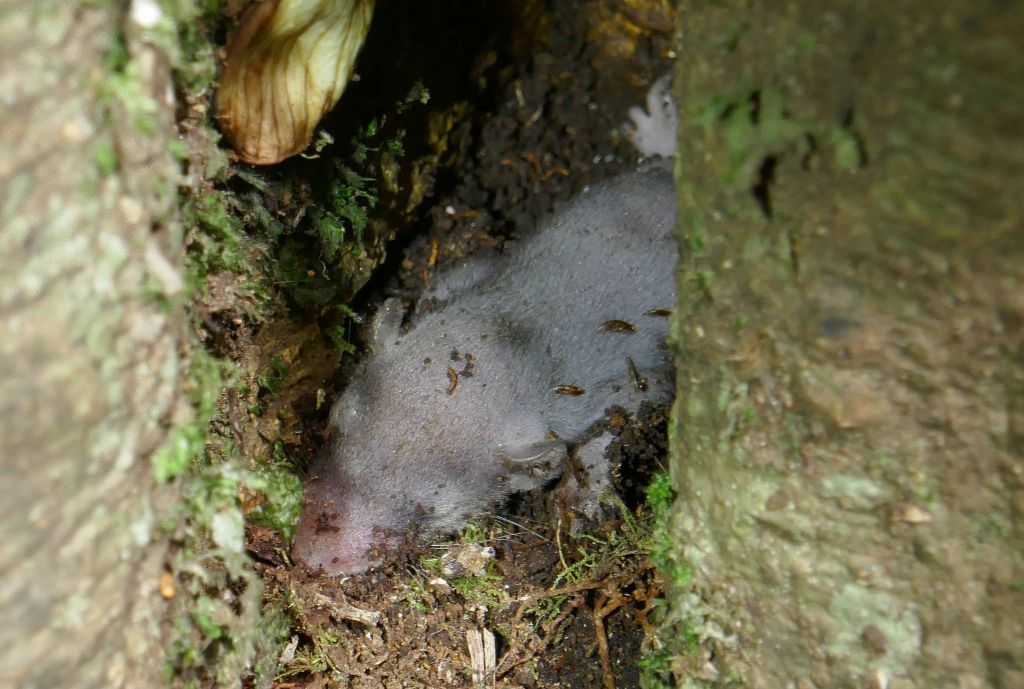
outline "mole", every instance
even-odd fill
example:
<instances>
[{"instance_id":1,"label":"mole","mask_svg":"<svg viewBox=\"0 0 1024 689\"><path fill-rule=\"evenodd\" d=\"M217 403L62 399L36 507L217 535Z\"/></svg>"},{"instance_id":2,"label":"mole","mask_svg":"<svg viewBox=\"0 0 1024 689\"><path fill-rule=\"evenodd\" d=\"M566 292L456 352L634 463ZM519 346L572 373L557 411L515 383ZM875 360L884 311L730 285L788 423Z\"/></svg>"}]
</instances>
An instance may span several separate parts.
<instances>
[{"instance_id":1,"label":"mole","mask_svg":"<svg viewBox=\"0 0 1024 689\"><path fill-rule=\"evenodd\" d=\"M591 479L580 499L595 502L598 491L610 484L603 454L611 436L592 437L591 429L613 405L634 412L643 401L668 403L674 395L674 373L667 339L669 310L675 305L674 183L666 161L655 161L588 188L499 255L470 259L441 272L419 302L409 324L399 299L387 299L370 323L369 350L330 412L328 443L305 482L305 500L292 551L297 560L328 575L354 574L381 563L382 547L395 545L412 527L427 535L454 531L516 491L532 490L559 476L571 451ZM670 155L675 149L675 110L668 97L669 80L663 77L650 90L647 113L634 107L629 135L642 154Z\"/></svg>"}]
</instances>

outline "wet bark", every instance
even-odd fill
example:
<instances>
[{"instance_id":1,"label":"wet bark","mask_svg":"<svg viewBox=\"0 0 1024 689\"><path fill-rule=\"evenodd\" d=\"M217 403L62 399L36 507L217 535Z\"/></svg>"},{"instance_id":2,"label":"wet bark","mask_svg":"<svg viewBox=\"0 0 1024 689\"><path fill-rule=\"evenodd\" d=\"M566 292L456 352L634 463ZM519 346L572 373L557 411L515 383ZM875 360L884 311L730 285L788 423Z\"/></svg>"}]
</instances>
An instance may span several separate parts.
<instances>
[{"instance_id":1,"label":"wet bark","mask_svg":"<svg viewBox=\"0 0 1024 689\"><path fill-rule=\"evenodd\" d=\"M179 307L174 305L181 287L171 237L176 173L166 149L174 121L166 61L115 4L17 1L0 4L0 276L0 436L4 441L0 509L0 684L19 688L157 686L164 658L159 639L161 547L151 541L160 501L169 497L156 488L146 457L164 439L168 413L177 402Z\"/></svg>"},{"instance_id":2,"label":"wet bark","mask_svg":"<svg viewBox=\"0 0 1024 689\"><path fill-rule=\"evenodd\" d=\"M675 595L675 622L702 640L699 652L679 654L673 666L677 676L754 687L1024 687L1024 536L1020 528L1024 499L1022 352L1024 348L1024 140L1018 105L1024 101L1024 12L1019 2L807 2L753 2L735 6L684 2L678 94L682 109L680 170L681 303L675 325L679 383L673 474L680 496L674 532L695 577Z\"/></svg>"}]
</instances>

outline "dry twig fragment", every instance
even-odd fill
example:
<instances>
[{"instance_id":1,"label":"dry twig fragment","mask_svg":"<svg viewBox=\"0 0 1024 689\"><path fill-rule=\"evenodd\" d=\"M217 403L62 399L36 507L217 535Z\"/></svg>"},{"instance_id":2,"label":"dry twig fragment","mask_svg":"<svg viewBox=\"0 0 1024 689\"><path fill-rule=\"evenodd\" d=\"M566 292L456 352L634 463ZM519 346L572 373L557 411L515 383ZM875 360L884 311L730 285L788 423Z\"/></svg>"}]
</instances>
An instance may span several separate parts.
<instances>
[{"instance_id":1,"label":"dry twig fragment","mask_svg":"<svg viewBox=\"0 0 1024 689\"><path fill-rule=\"evenodd\" d=\"M349 80L372 17L374 0L262 0L247 11L229 45L221 78L217 102L219 122L226 137L242 161L254 164L273 164L299 152L308 145L321 118L337 103Z\"/></svg>"},{"instance_id":2,"label":"dry twig fragment","mask_svg":"<svg viewBox=\"0 0 1024 689\"><path fill-rule=\"evenodd\" d=\"M495 680L496 655L495 648L495 638L493 632L487 629L469 629L466 633L471 662L474 689L483 689L494 686Z\"/></svg>"}]
</instances>

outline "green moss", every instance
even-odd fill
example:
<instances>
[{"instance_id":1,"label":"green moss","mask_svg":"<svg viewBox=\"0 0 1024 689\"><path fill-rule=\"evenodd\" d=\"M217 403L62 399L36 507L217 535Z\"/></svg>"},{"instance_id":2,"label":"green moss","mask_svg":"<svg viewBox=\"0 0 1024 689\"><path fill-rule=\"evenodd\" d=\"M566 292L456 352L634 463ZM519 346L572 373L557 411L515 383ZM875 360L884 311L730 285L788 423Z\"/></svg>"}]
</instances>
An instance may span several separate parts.
<instances>
[{"instance_id":1,"label":"green moss","mask_svg":"<svg viewBox=\"0 0 1024 689\"><path fill-rule=\"evenodd\" d=\"M271 358L268 370L256 376L256 381L261 391L265 391L272 394L279 391L283 382L288 374L289 368L279 356L275 356Z\"/></svg>"},{"instance_id":2,"label":"green moss","mask_svg":"<svg viewBox=\"0 0 1024 689\"><path fill-rule=\"evenodd\" d=\"M677 587L685 587L691 582L693 574L691 566L679 557L679 546L674 540L670 531L670 522L675 494L669 474L659 474L652 480L647 492L646 503L652 514L650 534L643 542L652 562L661 574Z\"/></svg>"},{"instance_id":3,"label":"green moss","mask_svg":"<svg viewBox=\"0 0 1024 689\"><path fill-rule=\"evenodd\" d=\"M328 193L326 202L323 206L313 209L311 214L313 229L318 236L325 256L334 256L339 250L348 230L353 233L356 244L361 247L364 233L368 223L367 210L373 208L377 203L376 193L370 189L371 178L364 177L344 163L336 162L334 181ZM361 161L357 153L353 157Z\"/></svg>"},{"instance_id":4,"label":"green moss","mask_svg":"<svg viewBox=\"0 0 1024 689\"><path fill-rule=\"evenodd\" d=\"M671 533L671 519L676 496L670 476L663 473L654 477L647 491L646 504L651 513L650 531L643 543L650 559L670 590L679 590L689 586L693 578L693 568L681 557L681 546ZM694 653L697 649L699 639L692 626L684 619L677 619L670 625L662 628L659 635L663 639L652 642L651 647L657 649L645 654L637 661L640 672L640 686L652 689L675 686L672 682L671 661L680 653ZM663 619L666 603L665 599L659 599L653 604L654 618Z\"/></svg>"},{"instance_id":5,"label":"green moss","mask_svg":"<svg viewBox=\"0 0 1024 689\"><path fill-rule=\"evenodd\" d=\"M143 85L143 80L139 72L140 66L135 60L129 58L120 40L112 44L107 62L108 72L99 84L97 102L100 107L109 112L116 102L127 118L128 123L140 134L151 136L157 131L156 119L160 111L159 106Z\"/></svg>"},{"instance_id":6,"label":"green moss","mask_svg":"<svg viewBox=\"0 0 1024 689\"><path fill-rule=\"evenodd\" d=\"M471 543L482 544L488 542L494 535L486 522L480 521L478 522L471 522L465 526L458 536L459 543Z\"/></svg>"},{"instance_id":7,"label":"green moss","mask_svg":"<svg viewBox=\"0 0 1024 689\"><path fill-rule=\"evenodd\" d=\"M387 119L383 114L357 130L348 142L348 154L317 155L333 143L334 139L327 131L320 131L312 154L305 161L264 168L235 168L233 183L185 201L182 213L189 232L189 263L192 282L200 292L207 277L221 269L250 278L251 316L257 321L263 320L268 295L282 291L299 310L316 311L327 305L347 300L360 282L352 274L364 266L367 255L364 238L378 204L378 182L370 173L378 168L374 159L383 152L390 156L403 154L402 133L385 126ZM210 141L210 150L200 152L200 159L207 158L207 180L221 174L228 167L224 152L212 145L220 139L210 119L205 135L193 139ZM394 105L391 113L399 113L428 97L422 87ZM348 350L347 339L338 331L327 333L341 349ZM200 37L189 34L187 41L193 51L205 51ZM189 92L203 87L186 79L183 86ZM175 155L186 157L180 146Z\"/></svg>"},{"instance_id":8,"label":"green moss","mask_svg":"<svg viewBox=\"0 0 1024 689\"><path fill-rule=\"evenodd\" d=\"M165 44L176 44L170 53L176 81L188 91L194 93L205 91L214 85L217 72L216 47L208 38L212 28L220 22L222 0L161 0L165 16L172 20L160 26L160 32Z\"/></svg>"},{"instance_id":9,"label":"green moss","mask_svg":"<svg viewBox=\"0 0 1024 689\"><path fill-rule=\"evenodd\" d=\"M502 605L507 601L508 595L504 588L504 577L497 574L485 574L481 576L470 576L453 578L450 582L453 588L472 606L485 605L492 607Z\"/></svg>"},{"instance_id":10,"label":"green moss","mask_svg":"<svg viewBox=\"0 0 1024 689\"><path fill-rule=\"evenodd\" d=\"M319 250L316 254L328 262L337 259L339 252L363 249L364 233L369 223L369 215L379 204L378 180L366 174L374 154L386 154L393 157L404 156L403 132L387 135L387 116L374 117L350 138L348 159L333 157L326 164L325 176L330 182L308 210L309 228L305 234L315 239ZM401 114L414 105L428 102L430 93L418 82L403 99L395 103L392 110L395 115ZM317 153L335 141L329 133L321 131L314 149Z\"/></svg>"},{"instance_id":11,"label":"green moss","mask_svg":"<svg viewBox=\"0 0 1024 689\"><path fill-rule=\"evenodd\" d=\"M247 520L279 532L286 541L291 540L302 509L303 491L301 482L290 465L279 463L257 469L254 476L246 483L249 489L261 492L265 497L265 501L247 515Z\"/></svg>"},{"instance_id":12,"label":"green moss","mask_svg":"<svg viewBox=\"0 0 1024 689\"><path fill-rule=\"evenodd\" d=\"M428 609L424 599L426 594L426 590L423 581L417 578L412 580L409 585L409 593L405 599L413 609L421 613L426 613Z\"/></svg>"},{"instance_id":13,"label":"green moss","mask_svg":"<svg viewBox=\"0 0 1024 689\"><path fill-rule=\"evenodd\" d=\"M195 425L191 425L175 428L169 440L159 449L154 453L151 460L155 479L158 483L164 483L183 474L202 449L202 443L205 433Z\"/></svg>"},{"instance_id":14,"label":"green moss","mask_svg":"<svg viewBox=\"0 0 1024 689\"><path fill-rule=\"evenodd\" d=\"M659 651L643 655L637 662L637 666L640 670L640 689L674 689L675 685L671 681L671 662L675 655L667 651Z\"/></svg>"},{"instance_id":15,"label":"green moss","mask_svg":"<svg viewBox=\"0 0 1024 689\"><path fill-rule=\"evenodd\" d=\"M318 627L312 634L312 645L299 648L296 652L294 659L289 663L288 668L278 676L284 678L301 674L312 674L316 675L330 672L341 673L331 656L329 652L331 648L339 644L342 639L335 632L323 627Z\"/></svg>"},{"instance_id":16,"label":"green moss","mask_svg":"<svg viewBox=\"0 0 1024 689\"><path fill-rule=\"evenodd\" d=\"M96 145L94 153L94 158L99 172L103 175L111 175L115 173L119 166L119 159L116 151L110 142L102 142Z\"/></svg>"},{"instance_id":17,"label":"green moss","mask_svg":"<svg viewBox=\"0 0 1024 689\"><path fill-rule=\"evenodd\" d=\"M217 269L222 269L234 272L241 272L245 266L242 254L243 241L240 224L229 212L224 195L210 193L201 197L188 199L182 209L183 223L197 231L192 234L193 242L189 254L189 266L195 270L198 278L202 278Z\"/></svg>"},{"instance_id":18,"label":"green moss","mask_svg":"<svg viewBox=\"0 0 1024 689\"><path fill-rule=\"evenodd\" d=\"M281 246L278 252L275 276L278 284L283 288L300 308L310 309L325 305L337 298L339 286L323 268L317 252L305 240L289 238Z\"/></svg>"},{"instance_id":19,"label":"green moss","mask_svg":"<svg viewBox=\"0 0 1024 689\"><path fill-rule=\"evenodd\" d=\"M194 352L190 367L186 375L186 387L193 412L193 418L191 422L178 425L171 433L169 440L151 456L155 481L164 483L183 474L202 454L210 423L216 407L216 402L222 390L223 364L200 349Z\"/></svg>"},{"instance_id":20,"label":"green moss","mask_svg":"<svg viewBox=\"0 0 1024 689\"><path fill-rule=\"evenodd\" d=\"M338 305L337 310L343 318L343 322L326 329L325 333L338 350L339 355L346 354L356 354L356 348L350 341L352 327L353 323L360 323L362 319L351 308L346 305Z\"/></svg>"},{"instance_id":21,"label":"green moss","mask_svg":"<svg viewBox=\"0 0 1024 689\"><path fill-rule=\"evenodd\" d=\"M188 151L186 145L181 140L173 139L167 143L168 151L177 161L183 161L187 159L188 155Z\"/></svg>"},{"instance_id":22,"label":"green moss","mask_svg":"<svg viewBox=\"0 0 1024 689\"><path fill-rule=\"evenodd\" d=\"M179 683L215 681L219 685L237 684L237 679L246 666L274 649L289 629L279 615L261 613L260 602L261 582L249 567L244 548L244 523L239 496L243 490L265 490L275 483L264 475L241 468L239 461L212 463L205 457L192 462L183 484L183 500L179 503L177 519L170 526L170 539L179 545L171 560L171 570L179 591L173 602L174 622L167 662L168 673ZM262 661L263 671L268 671L267 663Z\"/></svg>"}]
</instances>

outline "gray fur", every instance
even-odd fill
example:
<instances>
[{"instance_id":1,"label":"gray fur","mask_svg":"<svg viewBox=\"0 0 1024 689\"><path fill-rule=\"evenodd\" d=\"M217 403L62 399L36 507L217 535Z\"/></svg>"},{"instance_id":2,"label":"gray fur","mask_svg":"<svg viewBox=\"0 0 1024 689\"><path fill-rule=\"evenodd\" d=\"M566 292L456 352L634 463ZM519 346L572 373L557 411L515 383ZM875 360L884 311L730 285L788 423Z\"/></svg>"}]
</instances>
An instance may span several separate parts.
<instances>
[{"instance_id":1,"label":"gray fur","mask_svg":"<svg viewBox=\"0 0 1024 689\"><path fill-rule=\"evenodd\" d=\"M536 487L559 473L568 447L579 442L610 405L635 410L642 400L669 401L673 393L671 358L665 344L668 318L647 312L672 308L675 302L674 271L677 250L671 236L675 213L672 177L663 167L651 166L593 187L544 222L538 230L497 257L473 260L441 274L418 308L410 328L400 331L402 313L396 301L388 301L374 320L372 349L331 411L332 440L306 485L306 504L294 543L295 558L330 574L359 572L376 562L372 547L393 542L415 524L428 533L459 529L468 517L486 511L511 492ZM641 391L630 371L630 359L647 384ZM584 389L582 395L562 394L572 387Z\"/></svg>"}]
</instances>

